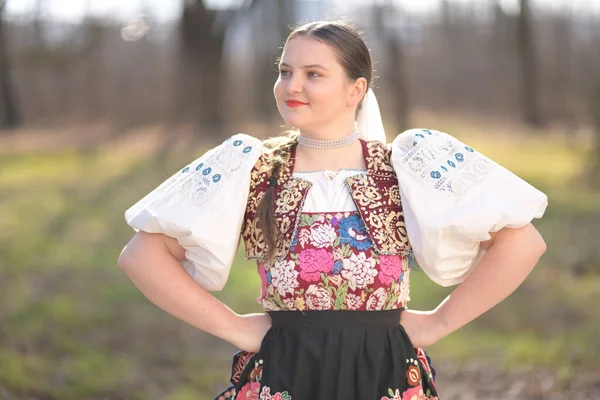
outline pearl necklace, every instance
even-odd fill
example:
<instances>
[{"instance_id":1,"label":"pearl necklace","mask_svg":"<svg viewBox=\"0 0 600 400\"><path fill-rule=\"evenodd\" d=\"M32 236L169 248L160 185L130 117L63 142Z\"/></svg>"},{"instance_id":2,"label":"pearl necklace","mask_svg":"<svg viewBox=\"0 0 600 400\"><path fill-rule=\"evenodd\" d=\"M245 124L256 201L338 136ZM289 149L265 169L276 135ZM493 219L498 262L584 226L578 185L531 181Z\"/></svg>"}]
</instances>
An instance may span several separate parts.
<instances>
[{"instance_id":1,"label":"pearl necklace","mask_svg":"<svg viewBox=\"0 0 600 400\"><path fill-rule=\"evenodd\" d=\"M310 148L325 149L331 149L344 147L352 143L358 139L359 135L357 131L353 131L350 135L343 138L335 139L323 140L313 139L302 136L303 135L298 136L298 143L302 145Z\"/></svg>"}]
</instances>

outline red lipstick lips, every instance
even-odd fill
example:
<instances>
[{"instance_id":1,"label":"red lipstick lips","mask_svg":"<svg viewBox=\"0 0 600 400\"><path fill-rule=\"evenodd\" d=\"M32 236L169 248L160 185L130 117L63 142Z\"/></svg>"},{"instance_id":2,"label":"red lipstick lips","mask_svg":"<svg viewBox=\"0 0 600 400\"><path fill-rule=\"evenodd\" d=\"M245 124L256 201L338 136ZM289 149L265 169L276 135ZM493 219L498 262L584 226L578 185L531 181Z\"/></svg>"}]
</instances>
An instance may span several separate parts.
<instances>
[{"instance_id":1,"label":"red lipstick lips","mask_svg":"<svg viewBox=\"0 0 600 400\"><path fill-rule=\"evenodd\" d=\"M308 103L300 102L302 101L292 100L287 100L286 103L288 107L298 107L308 105Z\"/></svg>"}]
</instances>

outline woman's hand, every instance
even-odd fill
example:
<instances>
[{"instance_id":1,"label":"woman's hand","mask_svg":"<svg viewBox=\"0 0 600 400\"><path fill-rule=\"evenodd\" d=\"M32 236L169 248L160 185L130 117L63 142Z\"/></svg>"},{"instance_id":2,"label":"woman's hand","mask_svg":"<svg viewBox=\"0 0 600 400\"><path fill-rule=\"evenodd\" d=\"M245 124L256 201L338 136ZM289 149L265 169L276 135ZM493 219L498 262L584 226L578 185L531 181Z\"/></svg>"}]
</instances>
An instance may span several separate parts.
<instances>
[{"instance_id":1,"label":"woman's hand","mask_svg":"<svg viewBox=\"0 0 600 400\"><path fill-rule=\"evenodd\" d=\"M236 321L234 329L230 333L230 335L225 339L241 350L249 352L257 352L260 350L261 344L267 332L272 327L271 318L268 314L247 314L245 315L238 315Z\"/></svg>"},{"instance_id":2,"label":"woman's hand","mask_svg":"<svg viewBox=\"0 0 600 400\"><path fill-rule=\"evenodd\" d=\"M404 310L401 314L400 323L409 337L412 343L414 348L426 347L432 345L445 336L443 332L442 325L437 318L433 311L423 312L424 311Z\"/></svg>"}]
</instances>

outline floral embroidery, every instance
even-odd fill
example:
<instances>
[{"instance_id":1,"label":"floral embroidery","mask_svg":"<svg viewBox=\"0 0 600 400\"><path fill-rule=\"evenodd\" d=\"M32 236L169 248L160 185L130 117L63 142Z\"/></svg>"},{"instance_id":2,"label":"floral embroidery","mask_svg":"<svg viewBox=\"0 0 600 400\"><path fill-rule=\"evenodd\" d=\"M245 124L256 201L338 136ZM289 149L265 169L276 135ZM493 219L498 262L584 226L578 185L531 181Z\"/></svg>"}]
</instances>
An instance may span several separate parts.
<instances>
[{"instance_id":1,"label":"floral embroidery","mask_svg":"<svg viewBox=\"0 0 600 400\"><path fill-rule=\"evenodd\" d=\"M419 386L410 388L401 394L398 388L394 392L392 389L388 389L389 397L385 396L381 397L381 400L439 400L438 396L432 396L429 389L427 389L427 393L423 393L423 388L420 384Z\"/></svg>"},{"instance_id":2,"label":"floral embroidery","mask_svg":"<svg viewBox=\"0 0 600 400\"><path fill-rule=\"evenodd\" d=\"M271 396L270 389L268 386L264 386L262 390L260 396L260 400L292 400L292 396L288 394L287 390L283 392L278 392L272 395Z\"/></svg>"},{"instance_id":3,"label":"floral embroidery","mask_svg":"<svg viewBox=\"0 0 600 400\"><path fill-rule=\"evenodd\" d=\"M411 365L408 368L406 375L407 376L407 380L410 386L417 386L421 381L421 375L420 370L417 366Z\"/></svg>"},{"instance_id":4,"label":"floral embroidery","mask_svg":"<svg viewBox=\"0 0 600 400\"><path fill-rule=\"evenodd\" d=\"M324 287L315 285L311 285L306 292L306 305L309 309L314 310L326 310L331 309L333 305L331 297L329 296L329 292Z\"/></svg>"},{"instance_id":5,"label":"floral embroidery","mask_svg":"<svg viewBox=\"0 0 600 400\"><path fill-rule=\"evenodd\" d=\"M376 263L375 259L368 257L362 252L357 254L352 254L349 259L343 261L342 277L346 278L349 282L349 286L352 290L359 289L363 289L374 282L374 278L378 273L376 269L374 268Z\"/></svg>"},{"instance_id":6,"label":"floral embroidery","mask_svg":"<svg viewBox=\"0 0 600 400\"><path fill-rule=\"evenodd\" d=\"M435 383L432 369L428 359L427 355L423 349L424 348L418 348L416 349L417 357L420 363L426 378L429 383L435 388Z\"/></svg>"},{"instance_id":7,"label":"floral embroidery","mask_svg":"<svg viewBox=\"0 0 600 400\"><path fill-rule=\"evenodd\" d=\"M390 163L391 150L386 145L376 142L363 142L363 151L366 155L365 159L369 168L367 174L359 174L346 178L345 182L352 196L358 210L364 222L374 246L380 254L386 255L401 254L410 254L412 250L409 243L403 215L399 188L396 175Z\"/></svg>"},{"instance_id":8,"label":"floral embroidery","mask_svg":"<svg viewBox=\"0 0 600 400\"><path fill-rule=\"evenodd\" d=\"M399 256L384 256L380 256L380 267L379 278L382 284L386 285L390 285L393 281L397 281L400 277L402 270L402 265L401 260Z\"/></svg>"},{"instance_id":9,"label":"floral embroidery","mask_svg":"<svg viewBox=\"0 0 600 400\"><path fill-rule=\"evenodd\" d=\"M357 212L345 212L341 213L301 213L297 234L289 253L284 260L280 260L271 265L259 264L258 268L262 281L260 302L266 310L382 310L403 307L409 299L410 257L398 255L388 256L378 254L372 247L363 223Z\"/></svg>"},{"instance_id":10,"label":"floral embroidery","mask_svg":"<svg viewBox=\"0 0 600 400\"><path fill-rule=\"evenodd\" d=\"M240 390L237 395L237 400L259 400L260 382L256 381L252 381L245 384Z\"/></svg>"},{"instance_id":11,"label":"floral embroidery","mask_svg":"<svg viewBox=\"0 0 600 400\"><path fill-rule=\"evenodd\" d=\"M236 141L246 143L251 142L256 143L258 140L243 134L239 134L232 137L203 155L166 180L147 196L157 203L168 201L172 198L163 194L177 191L181 193L184 200L196 206L201 206L214 190L245 164L252 162L256 159L252 146L246 146L250 149L245 152L232 144Z\"/></svg>"},{"instance_id":12,"label":"floral embroidery","mask_svg":"<svg viewBox=\"0 0 600 400\"><path fill-rule=\"evenodd\" d=\"M321 280L321 273L330 273L333 268L333 256L331 252L323 249L308 249L301 252L299 256L300 277L307 282L317 282Z\"/></svg>"},{"instance_id":13,"label":"floral embroidery","mask_svg":"<svg viewBox=\"0 0 600 400\"><path fill-rule=\"evenodd\" d=\"M378 311L383 309L384 304L386 297L386 291L382 286L370 295L367 301L367 310L374 311Z\"/></svg>"},{"instance_id":14,"label":"floral embroidery","mask_svg":"<svg viewBox=\"0 0 600 400\"><path fill-rule=\"evenodd\" d=\"M358 215L354 215L348 218L340 220L338 223L340 227L340 241L343 243L348 243L352 247L358 250L364 250L372 246L371 242L367 234L366 229L359 216Z\"/></svg>"},{"instance_id":15,"label":"floral embroidery","mask_svg":"<svg viewBox=\"0 0 600 400\"><path fill-rule=\"evenodd\" d=\"M399 155L393 158L401 165L405 165L409 170L418 175L420 179L434 190L458 201L464 197L469 190L484 181L496 166L491 160L453 137L442 132L423 129L413 129L403 133L394 141L394 145L399 151Z\"/></svg>"},{"instance_id":16,"label":"floral embroidery","mask_svg":"<svg viewBox=\"0 0 600 400\"><path fill-rule=\"evenodd\" d=\"M279 184L276 188L274 195L274 219L279 229L279 235L277 239L275 255L276 260L282 260L290 249L299 221L299 217L308 191L313 184L308 181L291 177L295 150L295 146L287 157L279 174ZM249 195L242 231L246 250L246 259L262 260L266 249L263 234L258 225L257 211L260 201L269 187L268 182L270 177L271 169L267 154L263 154L258 160L251 172L251 179Z\"/></svg>"},{"instance_id":17,"label":"floral embroidery","mask_svg":"<svg viewBox=\"0 0 600 400\"><path fill-rule=\"evenodd\" d=\"M293 294L298 285L297 276L298 278L298 271L294 269L295 265L293 260L289 260L285 261L279 261L269 270L270 282L276 289L282 297L289 293L289 294Z\"/></svg>"},{"instance_id":18,"label":"floral embroidery","mask_svg":"<svg viewBox=\"0 0 600 400\"><path fill-rule=\"evenodd\" d=\"M354 219L346 220L341 233L343 241L360 250L373 247L381 255L408 255L412 253L405 227L397 178L390 160L391 148L377 141L361 141L364 157L368 169L367 173L358 174L344 180L360 213ZM274 194L274 218L280 232L276 245L275 260L283 260L299 244L304 246L310 238L316 248L329 248L334 240L332 232L342 220L333 218L328 225L314 226L310 231L298 232L304 202L312 183L292 176L295 154L295 146L287 157L279 174L278 185ZM247 259L262 260L265 249L265 242L257 223L257 210L261 200L268 188L271 169L267 154L263 154L258 160L251 173L251 184L242 233L245 243ZM357 219L365 223L359 225Z\"/></svg>"}]
</instances>

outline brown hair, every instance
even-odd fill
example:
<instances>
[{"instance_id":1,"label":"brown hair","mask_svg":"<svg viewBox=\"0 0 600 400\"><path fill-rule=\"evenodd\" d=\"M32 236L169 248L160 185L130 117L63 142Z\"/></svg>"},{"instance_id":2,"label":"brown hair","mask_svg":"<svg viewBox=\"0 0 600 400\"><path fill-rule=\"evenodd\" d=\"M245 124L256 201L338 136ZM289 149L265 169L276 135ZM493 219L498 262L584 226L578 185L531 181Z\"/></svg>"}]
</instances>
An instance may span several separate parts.
<instances>
[{"instance_id":1,"label":"brown hair","mask_svg":"<svg viewBox=\"0 0 600 400\"><path fill-rule=\"evenodd\" d=\"M292 39L299 36L305 36L313 38L331 46L338 56L338 61L342 66L350 80L355 80L362 77L367 80L367 87L371 86L373 78L372 61L368 47L358 31L349 24L338 21L320 21L306 24L294 29L287 38L285 45ZM278 182L281 167L285 162L297 140L298 133L293 132L288 135L275 138L265 142L272 166L272 170L269 182L269 188L261 200L258 210L258 226L262 231L267 251L264 255L264 262L271 262L275 254L279 232L278 228L273 219L274 197L274 192ZM357 108L358 112L362 103Z\"/></svg>"}]
</instances>

